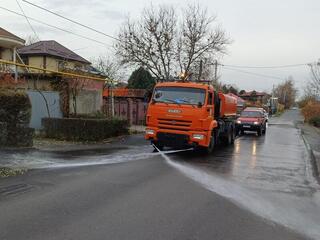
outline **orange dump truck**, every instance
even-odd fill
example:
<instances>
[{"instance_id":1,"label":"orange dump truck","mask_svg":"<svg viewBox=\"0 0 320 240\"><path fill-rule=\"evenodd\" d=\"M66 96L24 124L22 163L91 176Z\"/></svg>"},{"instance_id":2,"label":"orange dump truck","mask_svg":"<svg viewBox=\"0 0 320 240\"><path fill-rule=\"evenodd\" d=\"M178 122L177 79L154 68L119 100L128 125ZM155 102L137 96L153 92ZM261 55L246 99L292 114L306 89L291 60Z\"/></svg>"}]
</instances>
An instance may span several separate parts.
<instances>
[{"instance_id":1,"label":"orange dump truck","mask_svg":"<svg viewBox=\"0 0 320 240\"><path fill-rule=\"evenodd\" d=\"M204 149L210 153L219 143L230 144L234 142L236 130L235 125L237 106L237 101L234 97L218 92L210 84L202 83L178 81L176 82L170 82L158 83L155 87L152 97L149 104L146 119L147 124L145 138L153 143L157 148L170 147L176 148L191 147Z\"/></svg>"}]
</instances>

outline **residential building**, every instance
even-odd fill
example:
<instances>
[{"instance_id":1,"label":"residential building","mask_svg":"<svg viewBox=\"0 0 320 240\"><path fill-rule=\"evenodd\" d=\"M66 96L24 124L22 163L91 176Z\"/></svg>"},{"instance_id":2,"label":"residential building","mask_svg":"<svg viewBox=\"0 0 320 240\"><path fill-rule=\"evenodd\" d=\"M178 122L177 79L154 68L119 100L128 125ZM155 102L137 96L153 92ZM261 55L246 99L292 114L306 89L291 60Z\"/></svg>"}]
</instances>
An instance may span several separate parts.
<instances>
[{"instance_id":1,"label":"residential building","mask_svg":"<svg viewBox=\"0 0 320 240\"><path fill-rule=\"evenodd\" d=\"M260 104L265 105L267 104L268 100L271 96L271 95L264 92L259 92L254 90L252 91L246 92L239 95L242 99L250 103L255 105Z\"/></svg>"},{"instance_id":2,"label":"residential building","mask_svg":"<svg viewBox=\"0 0 320 240\"><path fill-rule=\"evenodd\" d=\"M24 46L25 42L26 41L8 31L0 27L0 59L8 61L11 61L16 62L16 51L18 47ZM17 68L13 65L0 64L0 71L7 72L9 71L15 73L15 79L17 79Z\"/></svg>"},{"instance_id":3,"label":"residential building","mask_svg":"<svg viewBox=\"0 0 320 240\"><path fill-rule=\"evenodd\" d=\"M18 49L18 52L23 62L28 65L46 70L30 69L26 75L28 76L27 87L29 89L37 89L49 91L55 90L53 88L52 82L58 78L64 78L71 89L75 84L79 80L81 87L77 83L77 95L73 97L69 90L69 103L64 102L64 114L67 115L75 113L80 114L90 114L102 110L103 103L103 99L102 95L103 91L104 81L98 80L94 80L83 78L79 79L72 77L66 77L56 73L57 72L67 72L87 76L97 76L97 75L103 79L92 66L90 62L54 40L47 41L40 41ZM73 104L76 98L77 104Z\"/></svg>"}]
</instances>

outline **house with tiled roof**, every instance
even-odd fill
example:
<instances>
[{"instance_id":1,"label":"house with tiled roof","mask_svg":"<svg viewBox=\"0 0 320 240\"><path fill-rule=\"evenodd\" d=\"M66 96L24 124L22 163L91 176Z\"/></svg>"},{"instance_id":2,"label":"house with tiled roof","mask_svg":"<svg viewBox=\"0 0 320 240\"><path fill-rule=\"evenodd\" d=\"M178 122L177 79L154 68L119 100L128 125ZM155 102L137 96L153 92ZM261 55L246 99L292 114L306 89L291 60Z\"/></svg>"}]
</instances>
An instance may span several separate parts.
<instances>
[{"instance_id":1,"label":"house with tiled roof","mask_svg":"<svg viewBox=\"0 0 320 240\"><path fill-rule=\"evenodd\" d=\"M26 64L37 67L55 71L63 71L67 69L72 70L81 70L86 71L89 67L91 63L87 60L72 51L59 43L53 40L47 41L40 41L24 47L18 49L18 53ZM33 72L40 72L40 70L30 70Z\"/></svg>"},{"instance_id":2,"label":"house with tiled roof","mask_svg":"<svg viewBox=\"0 0 320 240\"><path fill-rule=\"evenodd\" d=\"M23 39L4 29L0 27L0 59L8 61L14 61L15 63L16 59L17 55L16 56L16 51L18 47L24 46L25 42ZM4 71L9 72L7 71L15 72L16 75L17 73L17 68L13 66L3 65L5 64L0 64L0 71Z\"/></svg>"},{"instance_id":3,"label":"house with tiled roof","mask_svg":"<svg viewBox=\"0 0 320 240\"><path fill-rule=\"evenodd\" d=\"M252 91L245 92L239 95L239 97L240 97L244 100L254 104L258 103L262 104L266 104L268 100L271 96L271 95L265 92L259 92L254 90Z\"/></svg>"},{"instance_id":4,"label":"house with tiled roof","mask_svg":"<svg viewBox=\"0 0 320 240\"><path fill-rule=\"evenodd\" d=\"M69 85L68 92L63 93L69 95L69 102L63 100L63 111L65 115L76 113L79 114L90 114L99 111L101 111L103 103L102 92L103 94L104 81L86 79L86 76L97 76L103 79L103 77L92 67L90 62L81 56L54 40L49 40L45 41L39 41L27 46L23 46L17 50L24 64L41 69L34 69L30 68L26 75L28 78L28 84L27 88L32 89L35 85L38 89L50 91L55 89L53 82L63 78ZM72 96L72 85L76 85L76 81L81 81L82 88L78 91L76 98L76 104L74 104L74 96ZM84 76L81 80L79 79L63 76L55 72L66 72Z\"/></svg>"}]
</instances>

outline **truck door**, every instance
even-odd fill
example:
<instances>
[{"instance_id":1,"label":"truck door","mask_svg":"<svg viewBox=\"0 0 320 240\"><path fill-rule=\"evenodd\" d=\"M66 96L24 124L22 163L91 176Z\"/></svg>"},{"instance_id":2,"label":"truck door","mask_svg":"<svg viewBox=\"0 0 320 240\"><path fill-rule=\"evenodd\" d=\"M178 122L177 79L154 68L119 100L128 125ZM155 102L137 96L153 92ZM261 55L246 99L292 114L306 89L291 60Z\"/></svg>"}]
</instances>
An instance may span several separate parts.
<instances>
[{"instance_id":1,"label":"truck door","mask_svg":"<svg viewBox=\"0 0 320 240\"><path fill-rule=\"evenodd\" d=\"M219 93L215 91L214 94L214 119L218 119L220 115L220 99L218 94Z\"/></svg>"},{"instance_id":2,"label":"truck door","mask_svg":"<svg viewBox=\"0 0 320 240\"><path fill-rule=\"evenodd\" d=\"M212 116L213 118L214 114L214 104L213 97L213 93L209 91L208 94L207 105L207 109L210 114L210 116Z\"/></svg>"}]
</instances>

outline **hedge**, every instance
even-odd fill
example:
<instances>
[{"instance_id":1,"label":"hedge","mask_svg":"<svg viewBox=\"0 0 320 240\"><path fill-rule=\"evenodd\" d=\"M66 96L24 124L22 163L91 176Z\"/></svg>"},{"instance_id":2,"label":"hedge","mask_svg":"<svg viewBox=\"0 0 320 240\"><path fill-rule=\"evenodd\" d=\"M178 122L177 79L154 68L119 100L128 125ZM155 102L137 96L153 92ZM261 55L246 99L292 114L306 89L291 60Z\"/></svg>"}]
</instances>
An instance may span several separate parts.
<instances>
[{"instance_id":1,"label":"hedge","mask_svg":"<svg viewBox=\"0 0 320 240\"><path fill-rule=\"evenodd\" d=\"M0 122L0 146L2 146L6 145L7 141L7 124L4 122Z\"/></svg>"},{"instance_id":2,"label":"hedge","mask_svg":"<svg viewBox=\"0 0 320 240\"><path fill-rule=\"evenodd\" d=\"M12 147L30 147L33 145L33 141L34 129L28 127L30 122L31 114L31 105L30 100L28 96L24 91L20 90L0 89L0 118L1 122L5 123L5 127L3 123L0 130L1 134L4 133L7 135L0 137L0 145L4 145Z\"/></svg>"},{"instance_id":3,"label":"hedge","mask_svg":"<svg viewBox=\"0 0 320 240\"><path fill-rule=\"evenodd\" d=\"M30 100L28 96L24 91L19 91L11 90L5 89L7 90L0 90L0 118L2 122L6 122L8 124L8 128L14 127L18 124L27 126L29 124L31 116L31 105Z\"/></svg>"},{"instance_id":4,"label":"hedge","mask_svg":"<svg viewBox=\"0 0 320 240\"><path fill-rule=\"evenodd\" d=\"M89 119L67 118L42 118L42 125L44 128L44 133L46 137L50 138L54 138L63 140L82 141L98 141L106 139L110 137L116 136L128 133L128 123L126 120L112 119L113 120L105 119Z\"/></svg>"}]
</instances>

